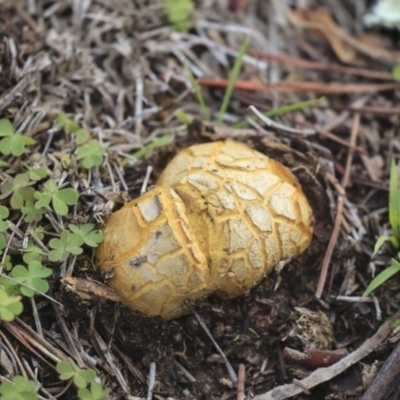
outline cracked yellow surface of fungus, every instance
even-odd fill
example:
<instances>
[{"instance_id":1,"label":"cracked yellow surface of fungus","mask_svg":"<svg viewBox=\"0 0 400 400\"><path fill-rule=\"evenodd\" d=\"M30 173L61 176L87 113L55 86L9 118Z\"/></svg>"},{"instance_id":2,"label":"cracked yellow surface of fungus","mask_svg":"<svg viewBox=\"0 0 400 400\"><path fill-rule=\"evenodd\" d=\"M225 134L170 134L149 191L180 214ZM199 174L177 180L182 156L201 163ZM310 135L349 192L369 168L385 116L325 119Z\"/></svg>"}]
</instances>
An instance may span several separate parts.
<instances>
[{"instance_id":1,"label":"cracked yellow surface of fungus","mask_svg":"<svg viewBox=\"0 0 400 400\"><path fill-rule=\"evenodd\" d=\"M148 316L160 316L165 319L177 317L189 311L198 300L214 292L225 298L232 298L247 292L265 276L277 263L286 263L304 251L311 242L313 230L313 216L311 208L297 180L289 170L281 164L239 142L231 141L221 141L190 146L179 152L169 163L159 178L155 187L110 216L105 225L103 243L99 246L96 257L99 268L108 274L110 283L123 302L129 307Z\"/></svg>"}]
</instances>

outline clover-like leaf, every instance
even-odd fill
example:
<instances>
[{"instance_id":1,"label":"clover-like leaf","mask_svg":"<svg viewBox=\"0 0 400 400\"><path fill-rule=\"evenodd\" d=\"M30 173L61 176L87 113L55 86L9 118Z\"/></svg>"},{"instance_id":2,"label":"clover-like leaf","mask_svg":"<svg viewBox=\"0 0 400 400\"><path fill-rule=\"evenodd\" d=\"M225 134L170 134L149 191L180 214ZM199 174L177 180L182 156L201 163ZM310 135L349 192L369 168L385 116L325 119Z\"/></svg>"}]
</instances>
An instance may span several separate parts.
<instances>
[{"instance_id":1,"label":"clover-like leaf","mask_svg":"<svg viewBox=\"0 0 400 400\"><path fill-rule=\"evenodd\" d=\"M68 205L75 205L79 197L78 192L74 189L68 188L66 189L62 189L57 192L53 195L52 204L54 209L58 214L62 215L66 215L68 212Z\"/></svg>"},{"instance_id":2,"label":"clover-like leaf","mask_svg":"<svg viewBox=\"0 0 400 400\"><path fill-rule=\"evenodd\" d=\"M19 286L20 288L19 282L14 279L10 279L10 276L4 274L0 276L0 288L5 291L8 295L13 296L21 295L20 294Z\"/></svg>"},{"instance_id":3,"label":"clover-like leaf","mask_svg":"<svg viewBox=\"0 0 400 400\"><path fill-rule=\"evenodd\" d=\"M44 278L48 277L52 274L52 270L43 266L40 261L31 261L28 265L28 269L24 266L20 265L15 266L10 273L10 276L19 282L24 284L20 286L20 292L25 296L29 297L33 297L37 293L46 293L49 288L49 284Z\"/></svg>"},{"instance_id":4,"label":"clover-like leaf","mask_svg":"<svg viewBox=\"0 0 400 400\"><path fill-rule=\"evenodd\" d=\"M93 382L96 377L96 373L92 370L88 370L80 368L72 359L69 359L69 362L62 361L57 364L56 368L61 380L68 380L73 379L74 384L79 388L85 388L89 382Z\"/></svg>"},{"instance_id":5,"label":"clover-like leaf","mask_svg":"<svg viewBox=\"0 0 400 400\"><path fill-rule=\"evenodd\" d=\"M14 129L11 123L8 119L0 119L0 137L4 137L11 136L14 134Z\"/></svg>"},{"instance_id":6,"label":"clover-like leaf","mask_svg":"<svg viewBox=\"0 0 400 400\"><path fill-rule=\"evenodd\" d=\"M44 238L44 232L45 230L43 226L39 226L34 228L33 227L29 227L26 232L27 236L28 235L36 236L39 240L43 240Z\"/></svg>"},{"instance_id":7,"label":"clover-like leaf","mask_svg":"<svg viewBox=\"0 0 400 400\"><path fill-rule=\"evenodd\" d=\"M4 235L0 233L0 253L1 255L2 251L6 246L6 239Z\"/></svg>"},{"instance_id":8,"label":"clover-like leaf","mask_svg":"<svg viewBox=\"0 0 400 400\"><path fill-rule=\"evenodd\" d=\"M85 146L78 148L76 152L76 156L78 160L80 160L81 164L84 168L89 169L95 166L100 166L103 161L105 152L105 148L99 144L96 140L92 140Z\"/></svg>"},{"instance_id":9,"label":"clover-like leaf","mask_svg":"<svg viewBox=\"0 0 400 400\"><path fill-rule=\"evenodd\" d=\"M88 130L84 129L80 129L75 132L76 138L76 142L79 146L80 145L84 143L90 138L90 134Z\"/></svg>"},{"instance_id":10,"label":"clover-like leaf","mask_svg":"<svg viewBox=\"0 0 400 400\"><path fill-rule=\"evenodd\" d=\"M17 316L22 313L23 307L20 296L11 296L4 290L0 288L0 320L7 321L12 321Z\"/></svg>"},{"instance_id":11,"label":"clover-like leaf","mask_svg":"<svg viewBox=\"0 0 400 400\"><path fill-rule=\"evenodd\" d=\"M34 201L34 189L30 186L34 183L29 181L29 175L26 173L16 175L14 182L5 182L1 187L1 193L6 197L12 194L10 201L11 206L15 209L21 209L25 201Z\"/></svg>"},{"instance_id":12,"label":"clover-like leaf","mask_svg":"<svg viewBox=\"0 0 400 400\"><path fill-rule=\"evenodd\" d=\"M63 113L59 113L57 117L57 127L59 128L63 128L66 133L75 133L78 129L79 131L79 125L66 116L67 115Z\"/></svg>"},{"instance_id":13,"label":"clover-like leaf","mask_svg":"<svg viewBox=\"0 0 400 400\"><path fill-rule=\"evenodd\" d=\"M65 261L70 254L78 255L83 252L82 246L84 242L83 238L80 235L71 233L67 230L63 230L60 235L60 238L54 238L49 241L49 247L53 249L49 252L48 257L50 261Z\"/></svg>"},{"instance_id":14,"label":"clover-like leaf","mask_svg":"<svg viewBox=\"0 0 400 400\"><path fill-rule=\"evenodd\" d=\"M4 206L0 206L0 232L3 232L8 229L9 226L8 221L3 221L9 217L9 210Z\"/></svg>"},{"instance_id":15,"label":"clover-like leaf","mask_svg":"<svg viewBox=\"0 0 400 400\"><path fill-rule=\"evenodd\" d=\"M29 240L26 248L21 250L23 254L23 261L28 264L33 261L37 261L41 262L43 257L46 253L38 246L34 244L33 240Z\"/></svg>"},{"instance_id":16,"label":"clover-like leaf","mask_svg":"<svg viewBox=\"0 0 400 400\"><path fill-rule=\"evenodd\" d=\"M79 125L66 116L64 113L59 113L57 119L57 126L64 129L65 133L70 134L74 134L76 138L76 142L79 146L80 145L86 142L90 137L90 133L85 129L80 128Z\"/></svg>"},{"instance_id":17,"label":"clover-like leaf","mask_svg":"<svg viewBox=\"0 0 400 400\"><path fill-rule=\"evenodd\" d=\"M173 26L176 31L186 32L192 27L193 23L190 18L190 14L194 7L194 4L192 0L165 0L165 9L169 20Z\"/></svg>"},{"instance_id":18,"label":"clover-like leaf","mask_svg":"<svg viewBox=\"0 0 400 400\"><path fill-rule=\"evenodd\" d=\"M42 219L44 214L46 213L46 209L44 207L36 208L34 203L31 201L27 201L23 207L22 206L21 210L24 215L24 218L25 222L34 222L32 221L38 222Z\"/></svg>"},{"instance_id":19,"label":"clover-like leaf","mask_svg":"<svg viewBox=\"0 0 400 400\"><path fill-rule=\"evenodd\" d=\"M36 392L36 382L32 380L27 380L21 376L15 376L12 382L2 382L0 385L0 398L3 400L37 400L38 396Z\"/></svg>"},{"instance_id":20,"label":"clover-like leaf","mask_svg":"<svg viewBox=\"0 0 400 400\"><path fill-rule=\"evenodd\" d=\"M78 193L75 189L71 188L67 188L63 189L65 185L61 186L57 186L57 184L54 180L50 180L44 183L44 190L41 192L35 192L34 196L37 201L35 203L35 207L38 209L44 207L48 207L51 201L54 210L60 215L68 215L68 206L76 204L79 197Z\"/></svg>"},{"instance_id":21,"label":"clover-like leaf","mask_svg":"<svg viewBox=\"0 0 400 400\"><path fill-rule=\"evenodd\" d=\"M47 176L48 173L46 168L44 167L31 168L28 166L27 165L29 178L33 181L39 181L43 179Z\"/></svg>"},{"instance_id":22,"label":"clover-like leaf","mask_svg":"<svg viewBox=\"0 0 400 400\"><path fill-rule=\"evenodd\" d=\"M11 270L13 266L11 261L11 257L10 255L6 255L2 263L0 263L0 269L2 269L4 271L9 271Z\"/></svg>"},{"instance_id":23,"label":"clover-like leaf","mask_svg":"<svg viewBox=\"0 0 400 400\"><path fill-rule=\"evenodd\" d=\"M35 142L32 138L26 137L19 132L15 132L13 127L9 120L5 119L0 119L0 137L4 137L0 142L0 152L4 155L12 155L17 157L22 155L25 151L25 146L28 145L34 144Z\"/></svg>"},{"instance_id":24,"label":"clover-like leaf","mask_svg":"<svg viewBox=\"0 0 400 400\"><path fill-rule=\"evenodd\" d=\"M103 389L102 385L100 383L96 382L92 382L90 386L90 390L86 388L82 388L78 389L78 395L80 399L81 400L105 400L109 394L109 390L107 389Z\"/></svg>"},{"instance_id":25,"label":"clover-like leaf","mask_svg":"<svg viewBox=\"0 0 400 400\"><path fill-rule=\"evenodd\" d=\"M76 234L81 236L85 244L91 247L97 247L99 243L103 242L103 234L101 231L97 230L93 230L95 226L95 225L91 223L89 223L81 226L80 228L73 224L70 224L68 227L72 232Z\"/></svg>"}]
</instances>

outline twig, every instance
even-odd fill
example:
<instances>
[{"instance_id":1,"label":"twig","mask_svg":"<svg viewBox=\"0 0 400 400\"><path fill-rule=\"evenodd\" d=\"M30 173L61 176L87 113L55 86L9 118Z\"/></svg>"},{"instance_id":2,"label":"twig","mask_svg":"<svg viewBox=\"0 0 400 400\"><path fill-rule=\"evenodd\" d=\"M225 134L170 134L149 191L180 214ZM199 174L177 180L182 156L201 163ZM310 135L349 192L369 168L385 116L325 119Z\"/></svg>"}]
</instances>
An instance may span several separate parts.
<instances>
[{"instance_id":1,"label":"twig","mask_svg":"<svg viewBox=\"0 0 400 400\"><path fill-rule=\"evenodd\" d=\"M315 134L315 130L313 129L296 129L288 127L285 126L274 121L263 114L254 106L250 106L247 108L247 112L248 111L258 118L263 122L270 128L283 131L289 133L299 134L304 135L310 135Z\"/></svg>"},{"instance_id":2,"label":"twig","mask_svg":"<svg viewBox=\"0 0 400 400\"><path fill-rule=\"evenodd\" d=\"M337 209L335 221L334 226L330 240L326 251L324 257L322 264L320 275L317 288L315 295L318 299L321 298L322 293L324 288L327 276L329 265L334 248L336 244L340 229L341 221L342 221L343 207L344 199L342 194L339 194L337 205Z\"/></svg>"},{"instance_id":3,"label":"twig","mask_svg":"<svg viewBox=\"0 0 400 400\"><path fill-rule=\"evenodd\" d=\"M354 154L354 150L353 150L356 144L357 135L359 130L360 122L360 115L359 113L355 113L353 123L350 140L350 146L346 161L345 173L342 180L342 187L345 188L349 183L350 176L351 172L351 167L353 159Z\"/></svg>"},{"instance_id":4,"label":"twig","mask_svg":"<svg viewBox=\"0 0 400 400\"><path fill-rule=\"evenodd\" d=\"M141 195L145 193L147 189L149 180L150 178L151 173L153 169L153 168L150 164L147 168L146 172L142 185L140 193Z\"/></svg>"},{"instance_id":5,"label":"twig","mask_svg":"<svg viewBox=\"0 0 400 400\"><path fill-rule=\"evenodd\" d=\"M59 311L58 306L52 303L53 308L55 316L56 316L56 320L62 333L67 344L71 355L77 363L80 368L84 368L85 366L80 354L75 344L75 342L69 329L64 319Z\"/></svg>"},{"instance_id":6,"label":"twig","mask_svg":"<svg viewBox=\"0 0 400 400\"><path fill-rule=\"evenodd\" d=\"M373 299L368 297L354 296L338 295L340 296L333 297L335 300L340 301L350 302L357 303L359 302L370 303L374 301Z\"/></svg>"},{"instance_id":7,"label":"twig","mask_svg":"<svg viewBox=\"0 0 400 400\"><path fill-rule=\"evenodd\" d=\"M10 105L16 97L23 93L27 88L29 83L29 78L26 76L20 80L13 88L1 97L0 98L0 112L2 111Z\"/></svg>"},{"instance_id":8,"label":"twig","mask_svg":"<svg viewBox=\"0 0 400 400\"><path fill-rule=\"evenodd\" d=\"M6 353L10 352L12 354L13 358L13 363L15 370L15 371L16 376L18 374L18 370L16 369L17 365L15 364L18 364L19 369L23 376L27 379L27 374L25 370L24 366L16 351L9 341L5 334L1 331L0 332L0 336L4 342L8 347L8 352Z\"/></svg>"},{"instance_id":9,"label":"twig","mask_svg":"<svg viewBox=\"0 0 400 400\"><path fill-rule=\"evenodd\" d=\"M399 341L395 348L390 355L383 365L381 369L375 378L361 398L361 400L376 400L387 399L393 391L397 389L397 385L400 379L400 343Z\"/></svg>"},{"instance_id":10,"label":"twig","mask_svg":"<svg viewBox=\"0 0 400 400\"><path fill-rule=\"evenodd\" d=\"M322 94L339 94L362 93L374 93L380 91L391 91L399 89L400 85L397 83L369 84L359 83L329 83L319 82L297 81L290 82L288 81L284 81L266 84L261 82L251 81L242 81L238 80L233 87L236 89L240 89L255 92L275 91L283 93L294 92L312 92ZM201 78L198 81L199 85L208 87L225 88L228 84L227 79Z\"/></svg>"},{"instance_id":11,"label":"twig","mask_svg":"<svg viewBox=\"0 0 400 400\"><path fill-rule=\"evenodd\" d=\"M233 368L229 362L226 356L213 337L211 333L198 313L194 313L195 317L198 322L203 329L209 337L212 342L214 346L220 354L224 361L231 379L234 383L237 383L238 381L236 374Z\"/></svg>"},{"instance_id":12,"label":"twig","mask_svg":"<svg viewBox=\"0 0 400 400\"><path fill-rule=\"evenodd\" d=\"M339 196L337 204L337 211L333 230L323 261L319 280L316 293L316 298L321 298L325 283L332 254L337 241L342 221L344 206L345 187L348 185L349 181L351 167L354 154L354 149L356 142L357 134L359 130L360 120L360 114L356 113L354 118L350 141L350 147L346 163L346 167L341 186L336 183L336 187L339 188Z\"/></svg>"},{"instance_id":13,"label":"twig","mask_svg":"<svg viewBox=\"0 0 400 400\"><path fill-rule=\"evenodd\" d=\"M256 396L253 400L281 400L289 398L311 389L322 383L330 380L344 371L365 357L377 348L378 345L387 337L391 330L393 321L400 317L400 312L397 312L392 318L384 323L372 337L368 339L357 349L344 358L333 365L328 367L318 369L313 372L307 377L300 381L302 388L297 384L287 384L279 386L266 393ZM362 400L373 399L369 397Z\"/></svg>"},{"instance_id":14,"label":"twig","mask_svg":"<svg viewBox=\"0 0 400 400\"><path fill-rule=\"evenodd\" d=\"M174 365L185 375L188 380L192 383L196 382L196 379L178 362L175 359L174 361Z\"/></svg>"},{"instance_id":15,"label":"twig","mask_svg":"<svg viewBox=\"0 0 400 400\"><path fill-rule=\"evenodd\" d=\"M54 369L53 365L44 358L39 352L34 349L37 348L41 351L40 352L44 354L49 358L58 363L61 360L56 357L43 346L30 336L14 323L4 323L5 328L21 343L33 354L39 359L43 361L46 364L52 369ZM23 373L25 377L27 377L26 373Z\"/></svg>"},{"instance_id":16,"label":"twig","mask_svg":"<svg viewBox=\"0 0 400 400\"><path fill-rule=\"evenodd\" d=\"M151 363L150 364L149 376L148 381L148 389L147 400L151 400L152 398L152 394L155 382L156 370L156 366L155 362L153 362Z\"/></svg>"},{"instance_id":17,"label":"twig","mask_svg":"<svg viewBox=\"0 0 400 400\"><path fill-rule=\"evenodd\" d=\"M42 393L47 397L45 398L49 398L53 397L51 395L43 386L39 381L36 376L36 375L29 364L28 361L23 358L21 359L31 379L32 379L36 382L37 386Z\"/></svg>"},{"instance_id":18,"label":"twig","mask_svg":"<svg viewBox=\"0 0 400 400\"><path fill-rule=\"evenodd\" d=\"M30 300L35 323L37 332L42 338L43 336L43 332L37 309L36 304L36 303L33 297L31 297Z\"/></svg>"},{"instance_id":19,"label":"twig","mask_svg":"<svg viewBox=\"0 0 400 400\"><path fill-rule=\"evenodd\" d=\"M240 364L239 367L238 376L237 395L237 400L245 400L245 366L244 364Z\"/></svg>"},{"instance_id":20,"label":"twig","mask_svg":"<svg viewBox=\"0 0 400 400\"><path fill-rule=\"evenodd\" d=\"M130 389L121 371L117 366L114 361L114 356L112 352L98 332L94 329L91 336L92 342L100 353L99 355L104 359L105 359L113 372L115 377L120 385L125 394L129 396L131 394Z\"/></svg>"},{"instance_id":21,"label":"twig","mask_svg":"<svg viewBox=\"0 0 400 400\"><path fill-rule=\"evenodd\" d=\"M139 369L137 369L131 360L129 356L122 352L118 347L113 344L112 347L118 354L125 363L128 369L136 379L140 382L144 384L146 381L145 377L143 375Z\"/></svg>"},{"instance_id":22,"label":"twig","mask_svg":"<svg viewBox=\"0 0 400 400\"><path fill-rule=\"evenodd\" d=\"M257 51L252 49L248 51L248 54L265 60L283 64L295 66L306 69L311 69L330 72L348 74L350 75L363 76L371 79L393 81L393 75L388 72L377 71L358 68L346 67L342 65L334 64L327 64L315 62L282 54L271 54Z\"/></svg>"}]
</instances>

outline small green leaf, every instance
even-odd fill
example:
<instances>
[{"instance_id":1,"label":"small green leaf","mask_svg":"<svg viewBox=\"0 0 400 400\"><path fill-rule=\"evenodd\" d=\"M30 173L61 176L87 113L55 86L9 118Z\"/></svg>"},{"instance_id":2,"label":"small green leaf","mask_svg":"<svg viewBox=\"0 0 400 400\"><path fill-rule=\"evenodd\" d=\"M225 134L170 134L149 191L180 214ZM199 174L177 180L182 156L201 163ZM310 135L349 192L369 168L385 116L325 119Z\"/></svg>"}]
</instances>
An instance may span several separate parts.
<instances>
[{"instance_id":1,"label":"small green leaf","mask_svg":"<svg viewBox=\"0 0 400 400\"><path fill-rule=\"evenodd\" d=\"M0 276L0 288L2 288L8 295L12 296L16 296L20 294L19 286L20 288L20 286L18 282L17 282L13 279L9 279L9 276L3 275L4 276Z\"/></svg>"},{"instance_id":2,"label":"small green leaf","mask_svg":"<svg viewBox=\"0 0 400 400\"><path fill-rule=\"evenodd\" d=\"M68 208L66 204L61 200L58 198L56 194L54 194L52 200L52 204L53 208L58 215L64 216L68 214Z\"/></svg>"},{"instance_id":3,"label":"small green leaf","mask_svg":"<svg viewBox=\"0 0 400 400\"><path fill-rule=\"evenodd\" d=\"M66 189L62 189L58 191L53 195L57 197L57 199L58 199L67 205L74 205L77 203L79 196L78 192L75 189L69 188Z\"/></svg>"},{"instance_id":4,"label":"small green leaf","mask_svg":"<svg viewBox=\"0 0 400 400\"><path fill-rule=\"evenodd\" d=\"M397 167L394 161L392 159L390 174L389 197L389 220L393 231L393 235L397 238L399 238L400 232L399 220L400 214L400 196L398 186L398 180Z\"/></svg>"},{"instance_id":5,"label":"small green leaf","mask_svg":"<svg viewBox=\"0 0 400 400\"><path fill-rule=\"evenodd\" d=\"M4 259L3 263L0 263L0 267L4 270L6 271L10 271L13 267L12 263L11 262L11 257L10 255L6 255L6 257Z\"/></svg>"},{"instance_id":6,"label":"small green leaf","mask_svg":"<svg viewBox=\"0 0 400 400\"><path fill-rule=\"evenodd\" d=\"M63 113L59 113L57 117L57 127L62 128L64 128L64 130L67 134L74 133L78 130L79 130L79 125L70 119Z\"/></svg>"},{"instance_id":7,"label":"small green leaf","mask_svg":"<svg viewBox=\"0 0 400 400\"><path fill-rule=\"evenodd\" d=\"M14 182L5 182L1 187L1 193L7 196L12 195L10 201L11 206L15 209L21 209L25 201L33 201L34 197L34 190L31 186L32 184L29 180L28 174L24 173L16 175Z\"/></svg>"},{"instance_id":8,"label":"small green leaf","mask_svg":"<svg viewBox=\"0 0 400 400\"><path fill-rule=\"evenodd\" d=\"M0 288L0 320L7 321L13 321L16 316L21 314L23 310L23 307L20 296L10 296L7 292Z\"/></svg>"},{"instance_id":9,"label":"small green leaf","mask_svg":"<svg viewBox=\"0 0 400 400\"><path fill-rule=\"evenodd\" d=\"M391 236L390 236L383 235L379 237L376 243L374 248L374 252L373 255L375 255L380 249L386 241L390 241Z\"/></svg>"},{"instance_id":10,"label":"small green leaf","mask_svg":"<svg viewBox=\"0 0 400 400\"><path fill-rule=\"evenodd\" d=\"M49 241L49 247L53 249L53 250L49 252L48 257L50 261L65 261L70 254L78 255L83 252L82 246L84 242L82 238L79 235L73 234L66 230L63 230L60 235L60 239L54 238Z\"/></svg>"},{"instance_id":11,"label":"small green leaf","mask_svg":"<svg viewBox=\"0 0 400 400\"><path fill-rule=\"evenodd\" d=\"M48 277L52 274L52 270L50 268L46 268L38 261L31 261L28 266L28 270L25 266L19 265L15 266L10 273L10 275L19 282L23 284L20 288L21 294L28 297L33 297L37 293L46 293L49 288L49 284L44 278Z\"/></svg>"},{"instance_id":12,"label":"small green leaf","mask_svg":"<svg viewBox=\"0 0 400 400\"><path fill-rule=\"evenodd\" d=\"M33 139L25 137L18 133L14 134L14 135L3 138L0 142L0 147L2 155L12 155L18 157L24 154L26 145L34 144L35 143Z\"/></svg>"},{"instance_id":13,"label":"small green leaf","mask_svg":"<svg viewBox=\"0 0 400 400\"><path fill-rule=\"evenodd\" d=\"M8 221L6 221L0 220L0 232L3 232L7 230L9 226L9 225Z\"/></svg>"},{"instance_id":14,"label":"small green leaf","mask_svg":"<svg viewBox=\"0 0 400 400\"><path fill-rule=\"evenodd\" d=\"M6 243L6 239L4 235L0 233L0 253L1 255L1 250L2 250L6 247L7 241Z\"/></svg>"},{"instance_id":15,"label":"small green leaf","mask_svg":"<svg viewBox=\"0 0 400 400\"><path fill-rule=\"evenodd\" d=\"M363 298L367 296L373 291L381 285L395 274L400 271L400 263L392 258L392 265L384 270L379 274L372 280L363 294Z\"/></svg>"},{"instance_id":16,"label":"small green leaf","mask_svg":"<svg viewBox=\"0 0 400 400\"><path fill-rule=\"evenodd\" d=\"M80 129L75 132L76 138L76 142L79 146L80 145L86 142L90 137L90 133L85 129Z\"/></svg>"},{"instance_id":17,"label":"small green leaf","mask_svg":"<svg viewBox=\"0 0 400 400\"><path fill-rule=\"evenodd\" d=\"M165 0L166 8L166 13L170 22L173 26L176 31L186 32L193 26L193 22L191 19L191 12L194 8L194 4L192 0Z\"/></svg>"},{"instance_id":18,"label":"small green leaf","mask_svg":"<svg viewBox=\"0 0 400 400\"><path fill-rule=\"evenodd\" d=\"M393 78L396 82L400 82L400 65L396 65L392 70L392 74Z\"/></svg>"},{"instance_id":19,"label":"small green leaf","mask_svg":"<svg viewBox=\"0 0 400 400\"><path fill-rule=\"evenodd\" d=\"M89 390L85 388L80 388L78 391L78 395L81 400L106 400L109 393L109 389L103 389L100 383L96 382L92 382Z\"/></svg>"},{"instance_id":20,"label":"small green leaf","mask_svg":"<svg viewBox=\"0 0 400 400\"><path fill-rule=\"evenodd\" d=\"M58 362L56 368L57 371L61 380L68 380L72 378L74 376L75 372L74 365L73 367L72 362L78 368L74 362L70 359L70 363L69 363L62 361Z\"/></svg>"},{"instance_id":21,"label":"small green leaf","mask_svg":"<svg viewBox=\"0 0 400 400\"><path fill-rule=\"evenodd\" d=\"M58 373L60 374L60 380L66 380L73 379L75 385L79 388L86 388L87 384L93 381L96 377L96 373L92 370L88 370L80 368L72 359L69 359L69 363L62 361L58 363L56 368Z\"/></svg>"},{"instance_id":22,"label":"small green leaf","mask_svg":"<svg viewBox=\"0 0 400 400\"><path fill-rule=\"evenodd\" d=\"M6 207L2 206L0 206L0 232L3 232L7 230L9 226L9 225L8 221L4 221L5 218L6 220L9 216L9 211ZM1 249L1 245L0 247Z\"/></svg>"},{"instance_id":23,"label":"small green leaf","mask_svg":"<svg viewBox=\"0 0 400 400\"><path fill-rule=\"evenodd\" d=\"M89 382L92 382L96 377L96 372L92 370L88 370L80 369L75 375L73 379L74 380L74 384L79 388L85 388Z\"/></svg>"},{"instance_id":24,"label":"small green leaf","mask_svg":"<svg viewBox=\"0 0 400 400\"><path fill-rule=\"evenodd\" d=\"M76 152L76 156L77 160L80 160L81 164L84 168L89 169L95 166L99 166L102 164L105 152L104 147L100 145L97 141L93 140L86 145L78 148Z\"/></svg>"},{"instance_id":25,"label":"small green leaf","mask_svg":"<svg viewBox=\"0 0 400 400\"><path fill-rule=\"evenodd\" d=\"M138 159L142 158L146 155L152 150L156 148L162 147L167 145L170 144L174 137L173 135L169 134L160 137L156 139L155 140L134 153L133 156Z\"/></svg>"},{"instance_id":26,"label":"small green leaf","mask_svg":"<svg viewBox=\"0 0 400 400\"><path fill-rule=\"evenodd\" d=\"M9 210L4 206L0 206L0 219L5 219L9 217Z\"/></svg>"},{"instance_id":27,"label":"small green leaf","mask_svg":"<svg viewBox=\"0 0 400 400\"><path fill-rule=\"evenodd\" d=\"M2 382L0 385L0 396L2 400L37 400L38 396L36 392L36 382L31 380L27 380L21 376L15 376L12 382Z\"/></svg>"},{"instance_id":28,"label":"small green leaf","mask_svg":"<svg viewBox=\"0 0 400 400\"><path fill-rule=\"evenodd\" d=\"M24 218L25 222L34 222L32 221L38 222L42 219L44 214L46 213L46 209L44 207L38 208L36 208L34 203L31 201L27 201L23 207L22 206L21 210L24 215Z\"/></svg>"},{"instance_id":29,"label":"small green leaf","mask_svg":"<svg viewBox=\"0 0 400 400\"><path fill-rule=\"evenodd\" d=\"M28 167L28 170L29 178L34 181L39 181L43 179L47 176L47 170L45 167L31 168Z\"/></svg>"},{"instance_id":30,"label":"small green leaf","mask_svg":"<svg viewBox=\"0 0 400 400\"><path fill-rule=\"evenodd\" d=\"M97 230L93 230L95 226L94 224L90 223L86 224L85 224L79 228L75 225L71 224L68 226L71 231L81 237L85 244L91 247L97 247L97 245L103 241L103 234L102 232Z\"/></svg>"},{"instance_id":31,"label":"small green leaf","mask_svg":"<svg viewBox=\"0 0 400 400\"><path fill-rule=\"evenodd\" d=\"M183 124L189 125L190 124L193 122L194 118L189 114L180 109L179 109L175 111L175 115L178 120Z\"/></svg>"},{"instance_id":32,"label":"small green leaf","mask_svg":"<svg viewBox=\"0 0 400 400\"><path fill-rule=\"evenodd\" d=\"M11 123L8 119L0 119L0 137L4 137L11 136L14 134L14 129Z\"/></svg>"},{"instance_id":33,"label":"small green leaf","mask_svg":"<svg viewBox=\"0 0 400 400\"><path fill-rule=\"evenodd\" d=\"M40 192L36 192L34 193L34 197L37 201L35 203L35 208L39 209L48 207L52 199L52 195L46 192L42 193Z\"/></svg>"},{"instance_id":34,"label":"small green leaf","mask_svg":"<svg viewBox=\"0 0 400 400\"><path fill-rule=\"evenodd\" d=\"M60 215L67 215L68 211L68 205L74 205L78 201L79 195L76 190L71 188L63 189L63 186L58 186L54 180L49 180L44 184L44 188L43 192L35 192L34 196L37 201L35 203L35 208L48 207L51 201L54 210Z\"/></svg>"},{"instance_id":35,"label":"small green leaf","mask_svg":"<svg viewBox=\"0 0 400 400\"><path fill-rule=\"evenodd\" d=\"M39 246L35 245L33 241L29 240L26 248L21 250L23 254L23 261L28 264L33 261L36 261L41 262L43 257L45 253Z\"/></svg>"}]
</instances>

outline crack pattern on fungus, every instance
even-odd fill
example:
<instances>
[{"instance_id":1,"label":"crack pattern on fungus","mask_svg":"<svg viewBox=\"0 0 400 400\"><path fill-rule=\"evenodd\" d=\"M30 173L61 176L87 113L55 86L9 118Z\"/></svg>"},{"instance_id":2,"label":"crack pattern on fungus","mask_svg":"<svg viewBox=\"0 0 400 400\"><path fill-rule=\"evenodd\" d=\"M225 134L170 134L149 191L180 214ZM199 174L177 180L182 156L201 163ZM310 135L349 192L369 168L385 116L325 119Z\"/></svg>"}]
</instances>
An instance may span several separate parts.
<instances>
[{"instance_id":1,"label":"crack pattern on fungus","mask_svg":"<svg viewBox=\"0 0 400 400\"><path fill-rule=\"evenodd\" d=\"M232 141L225 141L195 145L183 150L168 164L153 189L126 205L107 220L104 232L105 238L97 253L98 265L103 271L115 267L115 273L109 281L121 299L127 306L149 316L160 316L166 319L177 317L188 311L194 302L214 292L226 298L232 298L248 291L257 283L279 262L289 260L304 251L311 242L313 218L311 209L296 179L286 167L262 154L240 143ZM143 259L140 264L132 266L130 259Z\"/></svg>"}]
</instances>

